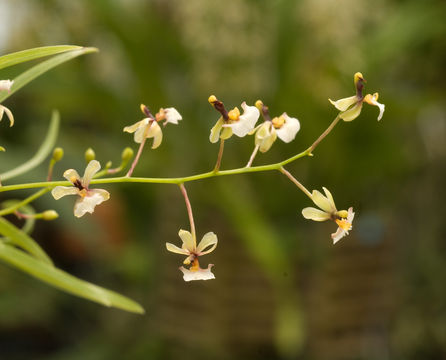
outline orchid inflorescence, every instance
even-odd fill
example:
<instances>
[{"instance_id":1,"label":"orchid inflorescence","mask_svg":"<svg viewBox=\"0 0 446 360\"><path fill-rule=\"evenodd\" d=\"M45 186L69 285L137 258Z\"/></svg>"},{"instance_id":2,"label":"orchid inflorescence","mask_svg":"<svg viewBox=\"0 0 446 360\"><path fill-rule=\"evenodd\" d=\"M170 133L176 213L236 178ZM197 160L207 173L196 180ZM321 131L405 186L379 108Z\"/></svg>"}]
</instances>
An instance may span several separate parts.
<instances>
[{"instance_id":1,"label":"orchid inflorescence","mask_svg":"<svg viewBox=\"0 0 446 360\"><path fill-rule=\"evenodd\" d=\"M165 183L178 185L184 198L191 230L179 230L179 236L182 242L181 248L167 241L166 245L167 251L187 256L180 268L185 281L216 279L211 270L213 263L202 269L199 263L199 257L210 253L217 248L217 235L208 231L197 245L195 225L190 201L184 183L216 176L275 170L281 172L305 194L317 207L305 207L302 211L303 217L314 221L333 221L337 227L331 238L334 245L351 231L354 214L352 206L345 210L338 210L332 195L328 189L323 187L324 194L317 190L310 191L289 172L283 166L304 156L311 156L318 145L331 131L340 120L352 121L360 115L364 102L379 107L378 121L383 117L384 105L378 102L378 93L363 95L364 77L359 72L354 75L355 95L335 101L329 100L339 112L335 119L311 146L304 151L278 163L267 165L252 167L258 152L264 153L270 150L277 139L289 144L294 140L301 127L301 121L285 112L277 116L271 116L268 108L260 99L251 105L241 102L241 111L237 106L228 111L223 103L214 94L208 98L208 102L219 114L214 125L210 130L209 139L211 143L220 143L214 170L201 174L179 178L131 178L143 151L147 139L153 139L151 149L157 149L162 143L163 137L162 122L163 128L168 124L178 125L183 118L174 107L161 108L154 116L147 105L140 105L144 118L131 125L123 127L123 131L133 134L133 141L140 145L134 158L132 149L126 148L123 153L121 166L112 169L110 161L101 172L101 165L95 158L94 150L90 149L86 152L87 165L82 178L75 169L68 169L62 174L69 182L50 181L54 164L62 158L64 152L60 147L54 150L49 169L48 181L35 186L32 184L1 186L0 191L39 187L43 188L40 192L23 201L27 203L49 191L56 200L68 195L77 195L73 214L78 217L93 213L96 207L110 198L109 192L93 185L122 182ZM239 138L253 136L254 149L245 167L229 170L220 170L225 143L234 135ZM133 158L133 162L125 176L105 179L104 176L122 171ZM10 91L13 82L9 80L0 80L0 91ZM5 111L13 126L14 119L10 110L0 104L0 120ZM0 215L14 213L5 209ZM12 210L17 211L17 206Z\"/></svg>"}]
</instances>

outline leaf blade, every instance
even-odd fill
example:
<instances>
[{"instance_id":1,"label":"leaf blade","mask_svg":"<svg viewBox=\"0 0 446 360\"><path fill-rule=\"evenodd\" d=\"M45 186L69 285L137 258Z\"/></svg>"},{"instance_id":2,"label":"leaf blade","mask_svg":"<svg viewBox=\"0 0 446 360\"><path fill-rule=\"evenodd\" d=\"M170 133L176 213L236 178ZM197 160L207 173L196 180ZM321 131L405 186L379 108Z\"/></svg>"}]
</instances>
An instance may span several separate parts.
<instances>
[{"instance_id":1,"label":"leaf blade","mask_svg":"<svg viewBox=\"0 0 446 360\"><path fill-rule=\"evenodd\" d=\"M99 50L95 48L80 48L80 49L68 51L64 53L59 54L34 66L16 77L12 86L9 92L3 92L0 96L0 103L2 102L24 86L36 78L55 67L76 57L86 54L96 52Z\"/></svg>"},{"instance_id":2,"label":"leaf blade","mask_svg":"<svg viewBox=\"0 0 446 360\"><path fill-rule=\"evenodd\" d=\"M54 55L61 53L82 48L83 47L71 45L57 45L55 46L49 46L33 48L20 51L0 56L0 69L8 67L21 63L37 59L43 57Z\"/></svg>"},{"instance_id":3,"label":"leaf blade","mask_svg":"<svg viewBox=\"0 0 446 360\"><path fill-rule=\"evenodd\" d=\"M75 277L61 270L39 261L27 254L11 246L0 243L0 259L6 263L27 273L54 287L69 293L98 303L108 307L114 307L131 312L141 314L145 312L141 305L130 299L113 291L101 287Z\"/></svg>"}]
</instances>

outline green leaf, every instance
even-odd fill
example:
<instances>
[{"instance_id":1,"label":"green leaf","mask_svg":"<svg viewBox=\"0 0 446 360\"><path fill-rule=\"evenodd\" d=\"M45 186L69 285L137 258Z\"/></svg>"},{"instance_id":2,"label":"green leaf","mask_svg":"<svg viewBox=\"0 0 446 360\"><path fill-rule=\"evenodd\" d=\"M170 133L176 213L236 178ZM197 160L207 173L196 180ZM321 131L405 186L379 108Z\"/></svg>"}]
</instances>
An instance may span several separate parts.
<instances>
[{"instance_id":1,"label":"green leaf","mask_svg":"<svg viewBox=\"0 0 446 360\"><path fill-rule=\"evenodd\" d=\"M65 45L59 45L57 46L53 46L39 47L25 50L4 55L0 57L0 69L8 67L24 62L29 61L43 57L49 56L65 52L83 48L79 46Z\"/></svg>"},{"instance_id":2,"label":"green leaf","mask_svg":"<svg viewBox=\"0 0 446 360\"><path fill-rule=\"evenodd\" d=\"M110 307L115 307L127 311L140 314L144 313L144 309L139 304L128 298L115 292L106 289L77 278L59 269L39 261L25 253L9 245L0 243L0 259L9 264L47 283L52 286L72 294L98 303Z\"/></svg>"},{"instance_id":3,"label":"green leaf","mask_svg":"<svg viewBox=\"0 0 446 360\"><path fill-rule=\"evenodd\" d=\"M37 259L45 263L49 266L54 266L50 258L38 244L29 236L24 232L16 227L8 221L2 217L0 217L0 234L8 238L9 242L27 251Z\"/></svg>"},{"instance_id":4,"label":"green leaf","mask_svg":"<svg viewBox=\"0 0 446 360\"><path fill-rule=\"evenodd\" d=\"M99 50L95 48L79 48L81 49L69 51L55 56L45 61L34 66L30 69L24 72L15 78L12 86L10 91L8 92L3 91L0 95L0 103L6 99L21 88L36 78L41 75L53 68L59 65L76 57L89 53L97 52Z\"/></svg>"},{"instance_id":5,"label":"green leaf","mask_svg":"<svg viewBox=\"0 0 446 360\"><path fill-rule=\"evenodd\" d=\"M21 165L15 168L0 174L1 182L12 178L27 172L31 170L41 164L50 153L54 147L56 142L59 129L60 117L58 111L53 111L46 137L38 150L33 157Z\"/></svg>"}]
</instances>

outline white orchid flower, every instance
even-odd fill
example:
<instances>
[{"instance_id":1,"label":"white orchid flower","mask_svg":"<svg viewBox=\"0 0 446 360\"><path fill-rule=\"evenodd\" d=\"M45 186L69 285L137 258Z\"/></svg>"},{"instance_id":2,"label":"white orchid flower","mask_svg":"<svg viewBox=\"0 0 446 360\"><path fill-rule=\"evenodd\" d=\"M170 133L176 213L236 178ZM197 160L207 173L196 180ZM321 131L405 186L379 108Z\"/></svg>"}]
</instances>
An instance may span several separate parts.
<instances>
[{"instance_id":1,"label":"white orchid flower","mask_svg":"<svg viewBox=\"0 0 446 360\"><path fill-rule=\"evenodd\" d=\"M248 106L245 101L241 105L244 112L241 114L239 109L236 107L227 113L222 102L218 101L216 97L213 94L208 100L214 107L218 111L223 114L222 115L211 130L210 135L210 142L215 143L222 139L224 140L229 138L234 134L239 137L244 137L253 130L260 115L259 110L254 106Z\"/></svg>"},{"instance_id":2,"label":"white orchid flower","mask_svg":"<svg viewBox=\"0 0 446 360\"><path fill-rule=\"evenodd\" d=\"M67 186L56 186L51 192L54 198L57 200L67 195L77 195L80 197L75 201L74 212L75 217L81 217L86 213L93 213L95 207L110 198L110 195L108 191L101 189L90 189L89 185L94 175L99 171L101 167L99 162L95 160L91 160L85 169L84 176L81 178L75 169L69 169L64 172L63 176L73 184L73 186L65 187Z\"/></svg>"},{"instance_id":3,"label":"white orchid flower","mask_svg":"<svg viewBox=\"0 0 446 360\"><path fill-rule=\"evenodd\" d=\"M342 237L346 236L351 229L354 216L353 208L351 206L347 211L345 210L337 211L332 194L324 187L325 196L320 192L314 189L311 196L312 200L319 208L307 207L302 210L302 214L306 219L310 219L316 221L320 221L333 220L338 226L337 231L331 235L334 244L339 241Z\"/></svg>"},{"instance_id":4,"label":"white orchid flower","mask_svg":"<svg viewBox=\"0 0 446 360\"><path fill-rule=\"evenodd\" d=\"M166 243L166 247L168 251L188 256L187 257L182 264L191 265L188 270L181 265L180 269L183 273L183 277L184 281L203 280L215 279L214 275L211 271L213 264L209 264L207 268L205 269L200 268L199 264L198 257L212 252L216 247L218 242L217 237L212 231L205 234L199 244L196 244L196 240L189 231L180 230L179 235L182 241L182 247L180 248L170 243Z\"/></svg>"},{"instance_id":5,"label":"white orchid flower","mask_svg":"<svg viewBox=\"0 0 446 360\"><path fill-rule=\"evenodd\" d=\"M356 72L354 76L354 82L356 89L356 95L335 101L329 100L340 112L340 118L346 121L351 121L355 119L360 115L362 108L363 103L365 102L371 105L377 106L379 109L378 122L382 117L385 109L385 105L378 102L378 93L364 95L363 97L362 92L365 80L360 72Z\"/></svg>"},{"instance_id":6,"label":"white orchid flower","mask_svg":"<svg viewBox=\"0 0 446 360\"><path fill-rule=\"evenodd\" d=\"M295 137L297 133L300 129L300 123L298 119L290 117L284 112L281 116L273 118L271 121L267 120L262 124L255 129L251 133L255 133L255 145L259 147L260 152L264 153L268 151L271 147L278 137L283 141L287 143L291 142Z\"/></svg>"},{"instance_id":7,"label":"white orchid flower","mask_svg":"<svg viewBox=\"0 0 446 360\"><path fill-rule=\"evenodd\" d=\"M164 126L168 123L178 124L178 121L182 120L182 117L178 111L174 108L167 108L165 109L161 108L159 112L153 117L148 108L143 104L141 104L141 110L147 117L140 121L130 126L124 127L123 132L134 133L134 141L139 144L146 138L153 138L152 149L155 149L161 145L163 137L163 133L158 123L159 122L165 119Z\"/></svg>"}]
</instances>

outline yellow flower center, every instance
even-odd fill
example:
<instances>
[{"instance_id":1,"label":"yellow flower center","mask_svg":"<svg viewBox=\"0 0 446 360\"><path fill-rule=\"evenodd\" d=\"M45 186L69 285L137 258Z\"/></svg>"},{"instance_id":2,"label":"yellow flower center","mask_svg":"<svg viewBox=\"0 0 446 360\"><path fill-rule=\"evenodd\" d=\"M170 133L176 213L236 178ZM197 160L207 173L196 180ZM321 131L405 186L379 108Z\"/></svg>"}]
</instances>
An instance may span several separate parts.
<instances>
[{"instance_id":1,"label":"yellow flower center","mask_svg":"<svg viewBox=\"0 0 446 360\"><path fill-rule=\"evenodd\" d=\"M276 117L272 119L272 123L275 128L277 129L281 128L284 124L285 122L285 118L282 116L278 117Z\"/></svg>"},{"instance_id":2,"label":"yellow flower center","mask_svg":"<svg viewBox=\"0 0 446 360\"><path fill-rule=\"evenodd\" d=\"M229 120L234 121L239 121L240 113L239 109L236 106L235 108L231 110L228 112L228 116Z\"/></svg>"},{"instance_id":3,"label":"yellow flower center","mask_svg":"<svg viewBox=\"0 0 446 360\"><path fill-rule=\"evenodd\" d=\"M195 258L192 263L191 267L188 269L191 271L198 271L200 268L198 258Z\"/></svg>"},{"instance_id":4,"label":"yellow flower center","mask_svg":"<svg viewBox=\"0 0 446 360\"><path fill-rule=\"evenodd\" d=\"M335 221L338 226L345 231L349 231L352 227L352 224L346 220L344 219L336 219Z\"/></svg>"},{"instance_id":5,"label":"yellow flower center","mask_svg":"<svg viewBox=\"0 0 446 360\"><path fill-rule=\"evenodd\" d=\"M79 191L79 195L83 198L87 195L87 190L85 189L83 189Z\"/></svg>"}]
</instances>

